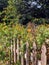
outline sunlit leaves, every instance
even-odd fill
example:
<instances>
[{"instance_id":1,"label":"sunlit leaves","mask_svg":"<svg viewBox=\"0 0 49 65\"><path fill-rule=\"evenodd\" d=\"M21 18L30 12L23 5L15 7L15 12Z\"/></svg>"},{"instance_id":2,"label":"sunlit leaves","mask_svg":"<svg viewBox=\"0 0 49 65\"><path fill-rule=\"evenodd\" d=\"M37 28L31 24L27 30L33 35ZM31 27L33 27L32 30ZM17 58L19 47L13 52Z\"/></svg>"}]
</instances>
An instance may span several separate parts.
<instances>
[{"instance_id":1,"label":"sunlit leaves","mask_svg":"<svg viewBox=\"0 0 49 65\"><path fill-rule=\"evenodd\" d=\"M40 49L44 41L45 42L46 39L49 38L49 27L47 27L46 25L40 25L38 26L34 29L35 30L35 32L33 31L31 32L30 30L32 30L33 29L31 25L31 27L28 32L28 28L21 25L21 24L18 24L18 23L17 24L9 24L9 25L7 25L4 23L3 24L0 24L0 52L2 52L4 54L2 51L5 51L5 54L8 48L8 53L9 53L10 45L11 45L11 40L13 40L14 37L16 42L16 39L18 39L23 42L20 43L21 47L20 50L21 52L24 52L25 51L25 44L27 40L29 43L30 44L30 48L32 47L32 44L34 40L37 43L37 46ZM13 41L12 42L14 44ZM33 34L33 33L35 33ZM34 35L35 34L35 35ZM4 56L4 55L3 55Z\"/></svg>"},{"instance_id":2,"label":"sunlit leaves","mask_svg":"<svg viewBox=\"0 0 49 65\"><path fill-rule=\"evenodd\" d=\"M48 29L45 25L41 25L37 27L37 33L36 31L37 34L36 39L38 44L42 44L46 39L47 38L49 38L49 27Z\"/></svg>"},{"instance_id":3,"label":"sunlit leaves","mask_svg":"<svg viewBox=\"0 0 49 65\"><path fill-rule=\"evenodd\" d=\"M10 40L15 37L16 38L22 39L22 40L26 42L27 40L32 42L34 38L33 39L33 34L30 32L28 32L28 29L23 26L19 24L14 25L14 23L11 28L11 25L1 24L0 27L0 42L4 43L2 42L7 43L9 43L9 39ZM49 38L49 28L47 26L43 25L40 25L36 27L35 32L36 30L35 35L36 33L35 39L36 39L38 44L44 43L42 42L47 38Z\"/></svg>"}]
</instances>

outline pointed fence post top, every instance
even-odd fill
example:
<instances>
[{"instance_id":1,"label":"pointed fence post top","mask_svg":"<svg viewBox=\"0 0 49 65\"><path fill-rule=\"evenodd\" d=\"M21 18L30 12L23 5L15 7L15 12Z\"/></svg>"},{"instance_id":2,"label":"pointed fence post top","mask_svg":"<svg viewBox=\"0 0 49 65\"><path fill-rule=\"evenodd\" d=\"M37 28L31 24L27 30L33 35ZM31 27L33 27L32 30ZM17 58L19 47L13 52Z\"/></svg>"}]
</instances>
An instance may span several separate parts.
<instances>
[{"instance_id":1,"label":"pointed fence post top","mask_svg":"<svg viewBox=\"0 0 49 65\"><path fill-rule=\"evenodd\" d=\"M29 47L29 44L27 40L26 45L26 47Z\"/></svg>"},{"instance_id":2,"label":"pointed fence post top","mask_svg":"<svg viewBox=\"0 0 49 65\"><path fill-rule=\"evenodd\" d=\"M46 50L46 46L44 42L41 49L42 53L41 54L41 65L47 65L47 61Z\"/></svg>"},{"instance_id":3,"label":"pointed fence post top","mask_svg":"<svg viewBox=\"0 0 49 65\"><path fill-rule=\"evenodd\" d=\"M49 42L49 38L48 40L47 38L45 42Z\"/></svg>"},{"instance_id":4,"label":"pointed fence post top","mask_svg":"<svg viewBox=\"0 0 49 65\"><path fill-rule=\"evenodd\" d=\"M47 49L46 50L46 45L43 43L41 50L43 53L46 53Z\"/></svg>"},{"instance_id":5,"label":"pointed fence post top","mask_svg":"<svg viewBox=\"0 0 49 65\"><path fill-rule=\"evenodd\" d=\"M36 48L36 44L37 43L33 42L33 48L36 49L37 47Z\"/></svg>"}]
</instances>

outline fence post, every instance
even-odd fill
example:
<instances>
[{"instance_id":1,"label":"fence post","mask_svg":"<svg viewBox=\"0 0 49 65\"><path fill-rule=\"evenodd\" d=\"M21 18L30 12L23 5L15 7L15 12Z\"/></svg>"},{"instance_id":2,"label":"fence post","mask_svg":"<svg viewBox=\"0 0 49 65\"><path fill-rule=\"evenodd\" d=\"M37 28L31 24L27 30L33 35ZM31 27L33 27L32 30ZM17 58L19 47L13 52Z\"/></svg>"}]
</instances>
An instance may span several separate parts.
<instances>
[{"instance_id":1,"label":"fence post","mask_svg":"<svg viewBox=\"0 0 49 65\"><path fill-rule=\"evenodd\" d=\"M30 65L30 55L29 48L29 44L30 43L26 42L26 65Z\"/></svg>"},{"instance_id":2,"label":"fence post","mask_svg":"<svg viewBox=\"0 0 49 65\"><path fill-rule=\"evenodd\" d=\"M33 57L33 53L31 53L31 61L32 65L34 65Z\"/></svg>"},{"instance_id":3,"label":"fence post","mask_svg":"<svg viewBox=\"0 0 49 65\"><path fill-rule=\"evenodd\" d=\"M19 39L17 39L17 61L19 61Z\"/></svg>"},{"instance_id":4,"label":"fence post","mask_svg":"<svg viewBox=\"0 0 49 65\"><path fill-rule=\"evenodd\" d=\"M38 60L38 65L41 65L41 60Z\"/></svg>"},{"instance_id":5,"label":"fence post","mask_svg":"<svg viewBox=\"0 0 49 65\"><path fill-rule=\"evenodd\" d=\"M14 46L14 63L16 63L16 47L15 38L13 38Z\"/></svg>"},{"instance_id":6,"label":"fence post","mask_svg":"<svg viewBox=\"0 0 49 65\"><path fill-rule=\"evenodd\" d=\"M36 49L36 44L37 43L33 42L33 46L32 55L32 65L36 65L37 63L36 64L37 60L37 56L36 58L37 54Z\"/></svg>"},{"instance_id":7,"label":"fence post","mask_svg":"<svg viewBox=\"0 0 49 65\"><path fill-rule=\"evenodd\" d=\"M46 65L47 61L46 54L46 46L47 45L43 44L41 50L42 51L41 56L41 65Z\"/></svg>"},{"instance_id":8,"label":"fence post","mask_svg":"<svg viewBox=\"0 0 49 65\"><path fill-rule=\"evenodd\" d=\"M24 57L22 52L21 59L21 65L24 65Z\"/></svg>"},{"instance_id":9,"label":"fence post","mask_svg":"<svg viewBox=\"0 0 49 65\"><path fill-rule=\"evenodd\" d=\"M14 60L13 59L13 48L12 39L11 42L11 64L12 64Z\"/></svg>"},{"instance_id":10,"label":"fence post","mask_svg":"<svg viewBox=\"0 0 49 65\"><path fill-rule=\"evenodd\" d=\"M22 47L21 50L22 48L21 55L21 65L24 65L24 58L23 47L23 46L22 45L23 45L22 42L23 44L22 40L20 41L21 45L20 46Z\"/></svg>"}]
</instances>

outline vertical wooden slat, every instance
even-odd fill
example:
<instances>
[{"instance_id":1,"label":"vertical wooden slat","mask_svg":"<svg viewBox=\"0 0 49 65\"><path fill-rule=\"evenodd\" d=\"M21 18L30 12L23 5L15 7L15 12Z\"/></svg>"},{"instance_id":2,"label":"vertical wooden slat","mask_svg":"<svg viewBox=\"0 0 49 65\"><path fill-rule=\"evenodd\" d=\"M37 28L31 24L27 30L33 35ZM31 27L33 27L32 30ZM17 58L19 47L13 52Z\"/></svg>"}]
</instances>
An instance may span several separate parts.
<instances>
[{"instance_id":1,"label":"vertical wooden slat","mask_svg":"<svg viewBox=\"0 0 49 65\"><path fill-rule=\"evenodd\" d=\"M36 65L37 63L36 64L37 60L37 55L36 48L36 44L37 43L33 42L33 48L32 52L33 56L32 59L32 65Z\"/></svg>"},{"instance_id":2,"label":"vertical wooden slat","mask_svg":"<svg viewBox=\"0 0 49 65\"><path fill-rule=\"evenodd\" d=\"M12 54L13 56L12 52L13 54L13 49L12 40L11 41L11 65L12 63Z\"/></svg>"},{"instance_id":3,"label":"vertical wooden slat","mask_svg":"<svg viewBox=\"0 0 49 65\"><path fill-rule=\"evenodd\" d=\"M24 65L24 55L23 50L24 52L23 48L23 44L22 40L20 41L21 45L20 44L22 51L20 51L21 53L21 65Z\"/></svg>"},{"instance_id":4,"label":"vertical wooden slat","mask_svg":"<svg viewBox=\"0 0 49 65\"><path fill-rule=\"evenodd\" d=\"M24 57L22 52L21 59L21 65L24 65Z\"/></svg>"},{"instance_id":5,"label":"vertical wooden slat","mask_svg":"<svg viewBox=\"0 0 49 65\"><path fill-rule=\"evenodd\" d=\"M41 50L42 51L41 56L41 65L46 65L47 61L46 54L46 48L45 44L43 44Z\"/></svg>"},{"instance_id":6,"label":"vertical wooden slat","mask_svg":"<svg viewBox=\"0 0 49 65\"><path fill-rule=\"evenodd\" d=\"M31 53L31 61L32 65L34 65L33 57L33 53Z\"/></svg>"},{"instance_id":7,"label":"vertical wooden slat","mask_svg":"<svg viewBox=\"0 0 49 65\"><path fill-rule=\"evenodd\" d=\"M10 51L10 65L12 65L13 61L13 57L12 59L13 53L13 49L12 40L9 42L11 42Z\"/></svg>"},{"instance_id":8,"label":"vertical wooden slat","mask_svg":"<svg viewBox=\"0 0 49 65\"><path fill-rule=\"evenodd\" d=\"M38 60L38 65L41 65L41 60Z\"/></svg>"},{"instance_id":9,"label":"vertical wooden slat","mask_svg":"<svg viewBox=\"0 0 49 65\"><path fill-rule=\"evenodd\" d=\"M17 39L17 61L19 61L19 39Z\"/></svg>"},{"instance_id":10,"label":"vertical wooden slat","mask_svg":"<svg viewBox=\"0 0 49 65\"><path fill-rule=\"evenodd\" d=\"M15 38L13 38L14 48L14 63L16 63L16 47Z\"/></svg>"},{"instance_id":11,"label":"vertical wooden slat","mask_svg":"<svg viewBox=\"0 0 49 65\"><path fill-rule=\"evenodd\" d=\"M27 41L26 46L26 65L30 65L29 53L30 53L29 50L29 43Z\"/></svg>"}]
</instances>

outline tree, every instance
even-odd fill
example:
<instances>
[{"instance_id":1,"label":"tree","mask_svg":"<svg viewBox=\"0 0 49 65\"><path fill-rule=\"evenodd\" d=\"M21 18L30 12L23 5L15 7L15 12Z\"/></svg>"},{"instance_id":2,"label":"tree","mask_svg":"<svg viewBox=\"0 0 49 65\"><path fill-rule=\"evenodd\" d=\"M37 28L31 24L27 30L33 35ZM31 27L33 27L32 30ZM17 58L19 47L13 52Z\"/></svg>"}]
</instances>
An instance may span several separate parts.
<instances>
[{"instance_id":1,"label":"tree","mask_svg":"<svg viewBox=\"0 0 49 65\"><path fill-rule=\"evenodd\" d=\"M0 12L1 10L2 12L3 8L7 7L8 3L8 0L0 0Z\"/></svg>"},{"instance_id":2,"label":"tree","mask_svg":"<svg viewBox=\"0 0 49 65\"><path fill-rule=\"evenodd\" d=\"M18 4L18 8L17 8L20 14L21 14L20 18L20 22L21 24L25 24L29 22L27 21L31 21L32 17L41 18L49 18L49 11L48 13L49 9L49 1L47 0L23 0L19 3Z\"/></svg>"},{"instance_id":3,"label":"tree","mask_svg":"<svg viewBox=\"0 0 49 65\"><path fill-rule=\"evenodd\" d=\"M3 19L4 22L8 23L13 21L13 22L17 21L17 13L16 4L16 0L9 0L8 2L8 6L5 8L3 12L5 15Z\"/></svg>"},{"instance_id":4,"label":"tree","mask_svg":"<svg viewBox=\"0 0 49 65\"><path fill-rule=\"evenodd\" d=\"M6 6L7 8L8 2L8 0L0 0L0 22L2 22L2 18L4 17L4 14L2 14L2 10L3 11Z\"/></svg>"}]
</instances>

